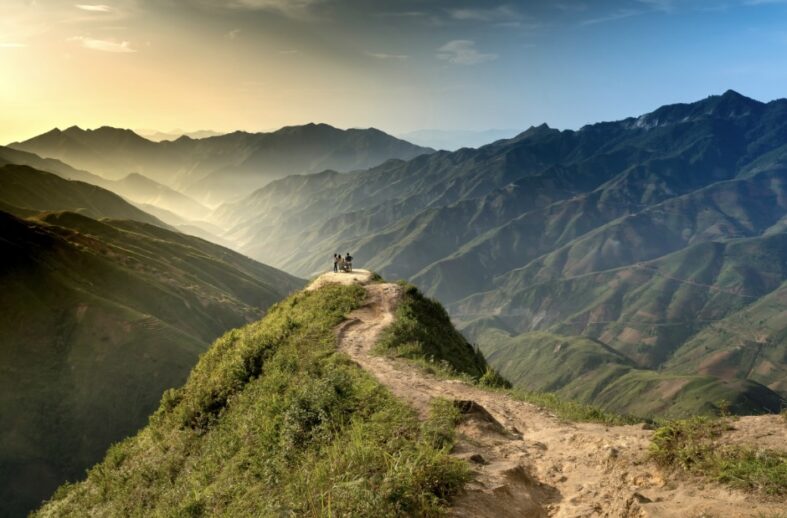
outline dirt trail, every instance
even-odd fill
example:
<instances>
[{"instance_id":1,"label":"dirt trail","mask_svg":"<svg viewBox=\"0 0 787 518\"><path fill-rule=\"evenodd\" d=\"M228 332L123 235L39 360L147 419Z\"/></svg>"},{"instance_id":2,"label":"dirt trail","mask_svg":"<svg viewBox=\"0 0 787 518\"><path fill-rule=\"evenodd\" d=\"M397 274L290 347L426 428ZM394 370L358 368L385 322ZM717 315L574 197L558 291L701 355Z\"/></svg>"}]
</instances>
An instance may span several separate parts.
<instances>
[{"instance_id":1,"label":"dirt trail","mask_svg":"<svg viewBox=\"0 0 787 518\"><path fill-rule=\"evenodd\" d=\"M329 282L364 284L368 294L367 304L350 314L337 330L340 349L397 395L425 416L432 398L439 397L458 402L465 414L453 454L468 460L473 467L475 479L453 503L452 514L459 516L497 517L518 516L589 517L598 516L621 517L734 517L775 515L783 510L784 503L755 502L752 495L689 477L668 480L660 470L646 459L651 432L639 426L609 427L597 424L568 423L535 406L455 380L440 380L403 361L372 355L371 350L382 330L393 321L395 308L401 293L399 285L386 283L368 284L370 273L360 270L354 274L327 274L317 279L309 289L315 289ZM746 425L737 440L745 440L744 434L761 430L747 417ZM786 444L777 430L774 444Z\"/></svg>"}]
</instances>

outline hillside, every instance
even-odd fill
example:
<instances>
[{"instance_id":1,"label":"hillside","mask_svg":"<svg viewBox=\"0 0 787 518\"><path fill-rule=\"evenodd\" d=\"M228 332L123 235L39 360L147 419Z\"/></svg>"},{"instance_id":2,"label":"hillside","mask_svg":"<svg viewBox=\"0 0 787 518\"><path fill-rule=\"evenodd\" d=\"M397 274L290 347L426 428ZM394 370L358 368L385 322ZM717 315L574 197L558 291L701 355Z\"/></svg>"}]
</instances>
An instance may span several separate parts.
<instances>
[{"instance_id":1,"label":"hillside","mask_svg":"<svg viewBox=\"0 0 787 518\"><path fill-rule=\"evenodd\" d=\"M269 133L253 133L239 132L198 139L183 136L173 141L152 142L129 130L107 127L90 130L73 127L63 130L56 129L28 140L11 144L12 148L37 154L43 157L54 158L111 179L118 179L135 172L192 197L201 203L216 204L243 196L273 180L293 174L314 173L328 169L347 171L371 167L392 158L408 159L432 151L395 138L375 129L356 129L340 130L324 123L288 127Z\"/></svg>"},{"instance_id":2,"label":"hillside","mask_svg":"<svg viewBox=\"0 0 787 518\"><path fill-rule=\"evenodd\" d=\"M191 220L202 220L209 214L209 209L183 194L134 172L118 180L111 180L82 170L76 169L56 159L44 159L35 154L17 150L9 147L0 146L0 166L9 164L29 166L34 169L54 174L68 180L75 180L101 187L111 191L140 206L153 205L158 209L178 213L166 223L178 226L174 221L181 217Z\"/></svg>"},{"instance_id":3,"label":"hillside","mask_svg":"<svg viewBox=\"0 0 787 518\"><path fill-rule=\"evenodd\" d=\"M138 221L105 219L100 221L70 212L48 212L24 220L0 211L0 252L4 260L0 281L0 415L4 415L0 427L0 516L19 516L34 507L65 480L74 480L101 457L108 446L142 427L165 390L182 383L200 355L215 338L227 330L259 318L267 307L303 284L297 279L211 243ZM52 191L36 191L54 206L66 194L62 184L74 184L48 174L21 170L20 174L40 176L57 187ZM98 213L108 214L97 196L85 198ZM10 196L9 182L0 189L3 197ZM87 185L92 195L102 190ZM4 167L0 179L10 174ZM123 201L112 194L111 202Z\"/></svg>"},{"instance_id":4,"label":"hillside","mask_svg":"<svg viewBox=\"0 0 787 518\"><path fill-rule=\"evenodd\" d=\"M166 228L166 224L134 206L116 194L105 189L80 181L67 180L53 174L22 165L7 164L0 166L0 201L7 205L33 211L65 211L78 212L92 218L128 219L160 226Z\"/></svg>"},{"instance_id":5,"label":"hillside","mask_svg":"<svg viewBox=\"0 0 787 518\"><path fill-rule=\"evenodd\" d=\"M301 292L274 306L264 319L224 335L207 351L182 387L167 392L149 423L140 433L112 447L102 462L91 469L84 481L62 486L35 516L101 515L256 516L283 515L394 516L590 516L601 511L614 516L673 517L676 510L692 515L756 516L772 514L783 508L786 486L782 417L772 416L742 419L715 437L719 455L732 455L754 442L753 429L767 437L758 441L759 465L774 479L759 487L761 479L733 468L724 473L739 477L733 488L688 476L658 465L672 451L664 440L671 429L688 425L677 422L654 432L638 424L620 425L625 419L596 413L591 422L567 422L499 387L485 387L491 377L482 357L452 329L443 309L411 287L380 281L364 270L350 274L325 274ZM421 359L401 360L420 348ZM740 465L755 466L748 456Z\"/></svg>"},{"instance_id":6,"label":"hillside","mask_svg":"<svg viewBox=\"0 0 787 518\"><path fill-rule=\"evenodd\" d=\"M515 137L478 148L423 155L408 161L390 161L368 170L346 174L327 172L278 180L239 201L218 207L213 221L229 230L222 236L250 256L304 276L325 268L333 252L347 252L389 278L407 278L446 305L452 317L493 363L524 388L541 388L525 382L542 374L524 360L539 340L528 340L527 332L545 332L567 337L589 337L624 357L628 366L645 375L704 375L733 390L696 392L693 405L660 408L656 413L710 411L719 402L705 399L723 394L750 411L773 407L774 396L787 397L780 379L787 366L780 314L787 309L775 291L784 281L785 184L787 173L787 99L765 104L731 91L693 103L665 106L642 116L560 131L541 124ZM599 399L593 391L582 397L622 412L635 411L650 415L654 409L623 400ZM746 326L734 323L747 307L770 307L768 321L749 314ZM641 391L650 384L640 380L632 386ZM517 373L504 368L503 359L518 368ZM767 347L760 347L761 335L768 335ZM613 372L607 382L628 370ZM693 358L687 365L677 359Z\"/></svg>"}]
</instances>

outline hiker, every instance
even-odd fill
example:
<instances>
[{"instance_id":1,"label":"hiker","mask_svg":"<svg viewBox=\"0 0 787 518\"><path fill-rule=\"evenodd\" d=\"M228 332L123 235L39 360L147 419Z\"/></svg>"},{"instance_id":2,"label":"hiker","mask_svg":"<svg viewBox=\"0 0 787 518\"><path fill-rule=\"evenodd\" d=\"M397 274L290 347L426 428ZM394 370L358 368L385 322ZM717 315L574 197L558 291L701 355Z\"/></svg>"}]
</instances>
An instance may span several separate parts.
<instances>
[{"instance_id":1,"label":"hiker","mask_svg":"<svg viewBox=\"0 0 787 518\"><path fill-rule=\"evenodd\" d=\"M337 253L333 254L333 272L336 273L338 272L338 268L339 254L335 254Z\"/></svg>"},{"instance_id":2,"label":"hiker","mask_svg":"<svg viewBox=\"0 0 787 518\"><path fill-rule=\"evenodd\" d=\"M346 269L348 272L352 272L352 262L353 258L350 254L348 251L344 260L345 261Z\"/></svg>"},{"instance_id":3,"label":"hiker","mask_svg":"<svg viewBox=\"0 0 787 518\"><path fill-rule=\"evenodd\" d=\"M338 271L345 271L345 262L341 254L337 254L337 263Z\"/></svg>"}]
</instances>

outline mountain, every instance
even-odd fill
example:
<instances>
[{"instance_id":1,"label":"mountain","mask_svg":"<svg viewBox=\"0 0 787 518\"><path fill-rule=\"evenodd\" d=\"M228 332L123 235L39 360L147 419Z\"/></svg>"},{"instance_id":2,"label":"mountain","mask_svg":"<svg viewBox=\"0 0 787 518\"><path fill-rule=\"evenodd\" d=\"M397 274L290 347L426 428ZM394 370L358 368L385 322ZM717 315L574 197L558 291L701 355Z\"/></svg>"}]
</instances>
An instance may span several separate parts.
<instances>
[{"instance_id":1,"label":"mountain","mask_svg":"<svg viewBox=\"0 0 787 518\"><path fill-rule=\"evenodd\" d=\"M423 516L592 516L602 509L611 516L673 516L677 508L684 515L776 516L784 507L786 461L782 415L716 420L698 419L666 423L657 430L627 417L541 395L512 391L452 325L444 308L406 283L390 283L366 270L322 274L304 290L275 305L263 319L222 335L203 355L183 386L167 391L144 429L110 448L102 461L89 470L83 480L62 486L33 516ZM686 464L696 477L663 466ZM547 402L549 411L531 402Z\"/></svg>"},{"instance_id":2,"label":"mountain","mask_svg":"<svg viewBox=\"0 0 787 518\"><path fill-rule=\"evenodd\" d=\"M453 151L464 147L475 148L480 147L494 141L511 138L517 134L518 130L508 129L494 129L474 131L470 130L431 130L428 129L412 131L398 135L398 137L415 144L436 149Z\"/></svg>"},{"instance_id":3,"label":"mountain","mask_svg":"<svg viewBox=\"0 0 787 518\"><path fill-rule=\"evenodd\" d=\"M14 165L2 165L0 169L0 201L11 206L34 211L68 211L77 212L93 218L128 219L165 227L163 222L132 205L119 196L105 189L79 181L66 180L58 176L26 166Z\"/></svg>"},{"instance_id":4,"label":"mountain","mask_svg":"<svg viewBox=\"0 0 787 518\"><path fill-rule=\"evenodd\" d=\"M0 516L20 516L35 506L65 480L74 480L101 457L108 446L143 427L165 389L180 385L211 341L227 330L259 318L270 305L302 285L302 281L216 245L140 221L103 219L99 221L71 212L46 212L24 220L0 211L0 251L4 261L0 276L0 401ZM60 178L39 173L46 181L57 180L57 189L40 193L58 207L56 194L67 194ZM96 200L89 205L93 214L103 206ZM96 199L103 195L100 189L87 186ZM6 199L10 185L4 182L0 192ZM0 178L8 177L8 166L4 166Z\"/></svg>"},{"instance_id":5,"label":"mountain","mask_svg":"<svg viewBox=\"0 0 787 518\"><path fill-rule=\"evenodd\" d=\"M107 127L90 130L73 127L63 130L56 129L23 142L12 143L10 147L63 161L111 179L118 179L133 173L138 173L195 198L201 203L214 204L243 196L273 180L293 174L313 173L329 169L347 171L371 167L391 158L410 158L433 151L395 138L375 129L355 129L341 130L325 124L309 124L301 126L285 127L270 133L256 133L236 132L224 135L198 139L183 136L173 141L151 142L130 130Z\"/></svg>"},{"instance_id":6,"label":"mountain","mask_svg":"<svg viewBox=\"0 0 787 518\"><path fill-rule=\"evenodd\" d=\"M135 133L149 140L156 142L160 142L166 140L176 140L181 137L184 136L194 139L199 139L223 135L225 133L208 130L201 130L190 132L179 129L175 129L168 132L164 132L153 130L143 130L135 130Z\"/></svg>"},{"instance_id":7,"label":"mountain","mask_svg":"<svg viewBox=\"0 0 787 518\"><path fill-rule=\"evenodd\" d=\"M90 471L86 481L62 487L38 515L47 516L78 514L137 515L203 515L258 516L320 514L329 512L344 516L436 515L445 505L445 499L455 492L466 477L458 460L449 457L447 445L453 433L452 417L435 417L422 427L414 410L399 400L352 361L337 353L334 327L345 319L345 315L365 303L366 291L358 285L329 284L318 289L297 293L273 307L264 319L228 333L217 340L200 359L183 386L166 392L148 425L136 435L110 448L106 460ZM484 364L469 344L461 340L446 352L464 360L475 369ZM445 315L437 325L451 327Z\"/></svg>"},{"instance_id":8,"label":"mountain","mask_svg":"<svg viewBox=\"0 0 787 518\"><path fill-rule=\"evenodd\" d=\"M713 412L723 395L741 413L773 410L787 393L779 380L787 364L779 312L787 310L778 295L787 254L781 247L787 216L783 187L787 178L787 99L763 103L731 91L693 103L665 106L645 115L563 131L543 125L477 149L442 151L408 160L392 160L371 169L344 174L331 171L277 180L237 202L224 204L213 213L214 221L228 229L224 235L242 252L305 277L327 267L332 253L350 251L358 264L367 265L390 278L408 278L447 305L453 318L499 369L526 389L564 390L556 380L536 381L549 363L523 361L546 343L538 333L596 340L600 347L579 347L599 360L618 353L622 368L601 377L607 384L631 372L638 390L650 386L642 381L648 377L670 386L665 405L642 404L633 397L612 398L594 391L581 394L564 387L574 397L618 411L646 416ZM707 376L702 383L715 383L713 391L681 391L669 376ZM733 335L743 317L751 321L743 338ZM772 307L763 320L752 313L756 307ZM644 393L619 385L612 393ZM741 250L748 250L757 260L744 259Z\"/></svg>"},{"instance_id":9,"label":"mountain","mask_svg":"<svg viewBox=\"0 0 787 518\"><path fill-rule=\"evenodd\" d=\"M82 170L76 169L56 159L44 159L35 154L0 146L0 166L8 164L23 165L54 174L68 180L75 180L98 186L118 194L150 213L144 206L153 205L156 209L164 211L166 223L179 227L180 220L187 219L191 225L204 219L211 210L183 194L134 172L118 180L111 180ZM175 214L169 217L173 210Z\"/></svg>"},{"instance_id":10,"label":"mountain","mask_svg":"<svg viewBox=\"0 0 787 518\"><path fill-rule=\"evenodd\" d=\"M105 181L102 177L92 174L86 171L76 169L61 161L50 158L43 158L33 153L26 152L3 146L0 146L0 166L11 164L14 165L24 165L36 169L54 174L66 179L80 181L95 185L99 185Z\"/></svg>"},{"instance_id":11,"label":"mountain","mask_svg":"<svg viewBox=\"0 0 787 518\"><path fill-rule=\"evenodd\" d=\"M153 205L162 209L174 212L184 218L191 220L202 220L211 212L208 208L188 196L137 173L132 173L119 180L103 182L106 188L118 193L137 204Z\"/></svg>"}]
</instances>

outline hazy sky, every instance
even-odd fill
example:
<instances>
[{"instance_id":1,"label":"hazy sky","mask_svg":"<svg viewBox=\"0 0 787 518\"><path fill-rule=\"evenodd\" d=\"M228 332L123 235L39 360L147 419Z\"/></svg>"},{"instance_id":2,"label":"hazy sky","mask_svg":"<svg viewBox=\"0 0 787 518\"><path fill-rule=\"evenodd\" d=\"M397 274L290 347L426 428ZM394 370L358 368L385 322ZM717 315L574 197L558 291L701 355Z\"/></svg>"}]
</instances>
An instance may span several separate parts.
<instances>
[{"instance_id":1,"label":"hazy sky","mask_svg":"<svg viewBox=\"0 0 787 518\"><path fill-rule=\"evenodd\" d=\"M669 102L696 100L732 88L762 101L787 96L787 0L567 0L531 2L412 0L115 0L0 0L0 143L28 137L54 127L111 125L134 128L173 129L260 130L317 120L346 128L375 126L393 133L425 128L465 129L522 128L543 122L563 128L639 114Z\"/></svg>"}]
</instances>

